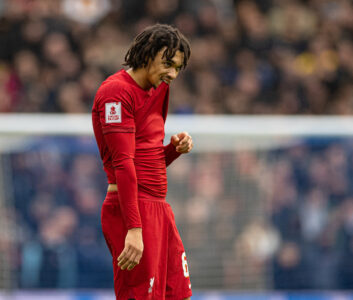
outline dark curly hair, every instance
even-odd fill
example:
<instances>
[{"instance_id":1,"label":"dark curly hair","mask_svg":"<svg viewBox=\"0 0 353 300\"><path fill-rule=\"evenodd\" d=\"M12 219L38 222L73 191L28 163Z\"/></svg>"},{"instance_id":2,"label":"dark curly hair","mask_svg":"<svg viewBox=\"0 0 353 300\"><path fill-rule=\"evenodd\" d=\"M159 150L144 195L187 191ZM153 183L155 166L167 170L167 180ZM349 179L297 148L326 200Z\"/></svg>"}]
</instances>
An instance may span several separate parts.
<instances>
[{"instance_id":1,"label":"dark curly hair","mask_svg":"<svg viewBox=\"0 0 353 300\"><path fill-rule=\"evenodd\" d=\"M148 65L150 58L152 61L163 47L167 47L163 55L168 60L172 59L178 50L184 53L183 68L185 68L191 53L189 41L186 38L178 29L166 24L155 24L155 25L147 27L143 32L136 36L130 48L125 55L125 61L124 65L131 67L135 70L141 68L145 67Z\"/></svg>"}]
</instances>

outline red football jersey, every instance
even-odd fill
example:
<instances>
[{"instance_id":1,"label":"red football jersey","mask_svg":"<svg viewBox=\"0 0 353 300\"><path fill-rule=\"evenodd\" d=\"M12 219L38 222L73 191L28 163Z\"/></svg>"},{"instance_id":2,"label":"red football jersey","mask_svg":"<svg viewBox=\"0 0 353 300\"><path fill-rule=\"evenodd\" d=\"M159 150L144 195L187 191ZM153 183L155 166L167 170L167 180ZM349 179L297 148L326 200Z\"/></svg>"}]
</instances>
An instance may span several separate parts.
<instances>
[{"instance_id":1,"label":"red football jersey","mask_svg":"<svg viewBox=\"0 0 353 300\"><path fill-rule=\"evenodd\" d=\"M166 166L179 155L171 145L164 147L163 142L165 134L164 127L168 108L169 94L169 87L165 82L161 83L157 89L143 90L124 69L106 79L98 90L94 102L92 112L92 117L95 136L109 183L117 183L114 172L113 159L112 155L104 135L112 133L135 133L135 143L134 164L136 172L138 191L138 198L146 197L146 195L157 198L165 198L167 190L167 183Z\"/></svg>"}]
</instances>

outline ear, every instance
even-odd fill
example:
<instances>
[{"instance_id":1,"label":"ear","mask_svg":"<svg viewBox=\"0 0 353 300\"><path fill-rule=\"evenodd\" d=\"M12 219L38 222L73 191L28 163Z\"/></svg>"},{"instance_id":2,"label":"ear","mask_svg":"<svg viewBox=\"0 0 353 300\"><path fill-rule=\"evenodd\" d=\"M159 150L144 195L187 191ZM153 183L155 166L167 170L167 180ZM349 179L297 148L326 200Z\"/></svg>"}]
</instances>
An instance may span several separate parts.
<instances>
[{"instance_id":1,"label":"ear","mask_svg":"<svg viewBox=\"0 0 353 300\"><path fill-rule=\"evenodd\" d=\"M146 66L145 67L146 70L148 71L150 68L152 64L153 60L150 58L149 58Z\"/></svg>"}]
</instances>

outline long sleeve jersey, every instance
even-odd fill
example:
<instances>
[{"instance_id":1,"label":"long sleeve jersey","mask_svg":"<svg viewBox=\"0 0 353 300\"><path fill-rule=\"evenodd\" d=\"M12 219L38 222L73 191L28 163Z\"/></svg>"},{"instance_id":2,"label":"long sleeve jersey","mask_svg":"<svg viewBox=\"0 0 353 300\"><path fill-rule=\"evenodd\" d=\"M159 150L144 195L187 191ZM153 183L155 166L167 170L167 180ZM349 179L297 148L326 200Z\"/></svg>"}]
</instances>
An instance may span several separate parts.
<instances>
[{"instance_id":1,"label":"long sleeve jersey","mask_svg":"<svg viewBox=\"0 0 353 300\"><path fill-rule=\"evenodd\" d=\"M119 201L124 217L125 223L128 229L142 226L137 202L140 195L150 195L155 198L165 198L167 191L167 182L166 167L180 155L172 144L163 146L164 134L164 126L168 109L169 93L169 87L165 82L161 83L157 89L143 90L131 77L125 70L121 70L105 80L97 91L92 110L92 119L95 136L107 177L109 183L117 183L119 192Z\"/></svg>"}]
</instances>

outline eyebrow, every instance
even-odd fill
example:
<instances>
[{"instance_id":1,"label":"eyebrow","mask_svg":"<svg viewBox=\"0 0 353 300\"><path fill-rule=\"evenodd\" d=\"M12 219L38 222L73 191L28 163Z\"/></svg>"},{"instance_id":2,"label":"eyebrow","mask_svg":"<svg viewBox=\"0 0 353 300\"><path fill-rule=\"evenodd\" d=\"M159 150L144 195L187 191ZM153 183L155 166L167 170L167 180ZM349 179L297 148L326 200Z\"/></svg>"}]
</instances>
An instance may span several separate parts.
<instances>
[{"instance_id":1,"label":"eyebrow","mask_svg":"<svg viewBox=\"0 0 353 300\"><path fill-rule=\"evenodd\" d=\"M178 68L182 68L183 66L183 64L177 65L177 63L172 59L165 59L165 62L172 63L172 65L176 66Z\"/></svg>"}]
</instances>

